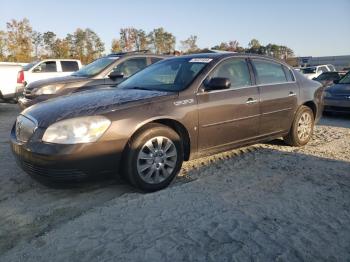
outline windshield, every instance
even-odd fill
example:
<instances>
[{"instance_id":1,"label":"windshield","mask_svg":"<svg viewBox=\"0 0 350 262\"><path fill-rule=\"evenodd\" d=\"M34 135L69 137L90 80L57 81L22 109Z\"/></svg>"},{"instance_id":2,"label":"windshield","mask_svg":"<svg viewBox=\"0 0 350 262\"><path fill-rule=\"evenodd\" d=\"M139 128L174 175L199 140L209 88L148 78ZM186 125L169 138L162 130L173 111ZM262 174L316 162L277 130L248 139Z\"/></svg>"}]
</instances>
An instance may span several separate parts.
<instances>
[{"instance_id":1,"label":"windshield","mask_svg":"<svg viewBox=\"0 0 350 262\"><path fill-rule=\"evenodd\" d=\"M188 87L196 77L203 69L212 59L206 58L175 58L173 59L165 60L152 65L141 71L132 76L119 85L119 88L130 88L151 90L168 91L179 91L184 89Z\"/></svg>"},{"instance_id":2,"label":"windshield","mask_svg":"<svg viewBox=\"0 0 350 262\"><path fill-rule=\"evenodd\" d=\"M73 76L90 77L97 75L114 62L119 58L117 57L105 57L96 60L89 64L83 67L83 68L72 74Z\"/></svg>"},{"instance_id":3,"label":"windshield","mask_svg":"<svg viewBox=\"0 0 350 262\"><path fill-rule=\"evenodd\" d=\"M314 67L310 67L306 68L302 68L301 71L303 74L311 74L316 73L316 68Z\"/></svg>"},{"instance_id":4,"label":"windshield","mask_svg":"<svg viewBox=\"0 0 350 262\"><path fill-rule=\"evenodd\" d=\"M31 68L39 62L34 62L30 63L22 67L23 72L24 71L27 71L31 69Z\"/></svg>"},{"instance_id":5,"label":"windshield","mask_svg":"<svg viewBox=\"0 0 350 262\"><path fill-rule=\"evenodd\" d=\"M329 72L327 73L323 73L315 79L320 81L325 80L335 80L339 79L339 77L338 73L333 72L329 73Z\"/></svg>"},{"instance_id":6,"label":"windshield","mask_svg":"<svg viewBox=\"0 0 350 262\"><path fill-rule=\"evenodd\" d=\"M349 72L338 82L341 84L350 84L350 72Z\"/></svg>"}]
</instances>

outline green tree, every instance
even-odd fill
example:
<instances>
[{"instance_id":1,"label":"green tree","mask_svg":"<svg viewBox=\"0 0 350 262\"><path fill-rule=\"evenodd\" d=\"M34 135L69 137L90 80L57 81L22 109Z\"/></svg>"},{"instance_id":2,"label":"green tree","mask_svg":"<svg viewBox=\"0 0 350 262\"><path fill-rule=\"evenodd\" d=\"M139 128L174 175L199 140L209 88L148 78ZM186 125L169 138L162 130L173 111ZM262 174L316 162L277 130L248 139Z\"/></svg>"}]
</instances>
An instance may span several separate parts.
<instances>
[{"instance_id":1,"label":"green tree","mask_svg":"<svg viewBox=\"0 0 350 262\"><path fill-rule=\"evenodd\" d=\"M55 33L51 31L46 31L48 32L43 33L43 43L48 56L54 58L54 52L56 40L57 40L56 35Z\"/></svg>"},{"instance_id":2,"label":"green tree","mask_svg":"<svg viewBox=\"0 0 350 262\"><path fill-rule=\"evenodd\" d=\"M249 42L248 47L249 47L248 52L250 53L254 53L259 54L259 53L261 46L260 42L256 39L253 39Z\"/></svg>"},{"instance_id":3,"label":"green tree","mask_svg":"<svg viewBox=\"0 0 350 262\"><path fill-rule=\"evenodd\" d=\"M160 54L166 54L173 53L175 46L176 40L175 36L170 33L166 31L161 27L162 28L157 28L148 34L149 44L151 48L155 53Z\"/></svg>"},{"instance_id":4,"label":"green tree","mask_svg":"<svg viewBox=\"0 0 350 262\"><path fill-rule=\"evenodd\" d=\"M28 19L24 18L23 20L18 21L14 19L7 23L7 47L10 57L9 57L11 61L22 62L30 62L31 58L32 48L31 36L32 32L32 28L30 24Z\"/></svg>"},{"instance_id":5,"label":"green tree","mask_svg":"<svg viewBox=\"0 0 350 262\"><path fill-rule=\"evenodd\" d=\"M118 39L114 39L112 40L111 51L113 53L117 53L122 51L121 44L120 45L120 40Z\"/></svg>"},{"instance_id":6,"label":"green tree","mask_svg":"<svg viewBox=\"0 0 350 262\"><path fill-rule=\"evenodd\" d=\"M43 45L43 36L40 32L34 31L33 31L31 37L32 39L32 43L34 47L34 55L37 60L39 56L39 50Z\"/></svg>"},{"instance_id":7,"label":"green tree","mask_svg":"<svg viewBox=\"0 0 350 262\"><path fill-rule=\"evenodd\" d=\"M6 59L6 47L7 45L6 34L5 32L0 30L0 61L5 61Z\"/></svg>"},{"instance_id":8,"label":"green tree","mask_svg":"<svg viewBox=\"0 0 350 262\"><path fill-rule=\"evenodd\" d=\"M181 41L180 41L182 48L181 46L181 50L185 53L194 53L198 51L199 49L197 45L197 36L195 35L191 35L190 37L185 40Z\"/></svg>"}]
</instances>

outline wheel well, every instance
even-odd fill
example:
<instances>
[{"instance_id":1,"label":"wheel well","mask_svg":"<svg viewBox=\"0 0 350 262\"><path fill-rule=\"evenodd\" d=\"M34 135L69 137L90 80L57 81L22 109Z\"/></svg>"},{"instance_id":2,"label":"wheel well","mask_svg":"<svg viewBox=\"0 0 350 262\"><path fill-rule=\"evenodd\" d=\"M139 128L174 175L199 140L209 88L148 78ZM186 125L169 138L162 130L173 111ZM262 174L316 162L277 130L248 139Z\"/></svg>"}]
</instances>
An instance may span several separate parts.
<instances>
[{"instance_id":1,"label":"wheel well","mask_svg":"<svg viewBox=\"0 0 350 262\"><path fill-rule=\"evenodd\" d=\"M177 132L181 139L183 144L184 152L184 160L189 160L190 154L190 139L189 134L186 128L179 122L175 120L169 119L160 119L150 122L151 123L157 123L165 125L171 128L176 132Z\"/></svg>"},{"instance_id":2,"label":"wheel well","mask_svg":"<svg viewBox=\"0 0 350 262\"><path fill-rule=\"evenodd\" d=\"M314 117L315 118L316 118L317 110L317 108L314 102L312 101L307 101L309 102L305 102L303 105L308 107L313 111Z\"/></svg>"}]
</instances>

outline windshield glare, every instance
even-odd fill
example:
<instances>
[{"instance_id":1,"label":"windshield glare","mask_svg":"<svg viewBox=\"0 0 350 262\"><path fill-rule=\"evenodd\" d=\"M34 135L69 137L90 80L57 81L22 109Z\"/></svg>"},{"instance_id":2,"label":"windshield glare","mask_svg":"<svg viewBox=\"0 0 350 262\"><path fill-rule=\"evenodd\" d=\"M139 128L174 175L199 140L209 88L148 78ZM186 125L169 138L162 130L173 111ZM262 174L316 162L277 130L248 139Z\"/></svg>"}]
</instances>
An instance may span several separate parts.
<instances>
[{"instance_id":1,"label":"windshield glare","mask_svg":"<svg viewBox=\"0 0 350 262\"><path fill-rule=\"evenodd\" d=\"M338 82L341 84L350 84L350 72L349 72Z\"/></svg>"},{"instance_id":2,"label":"windshield glare","mask_svg":"<svg viewBox=\"0 0 350 262\"><path fill-rule=\"evenodd\" d=\"M94 62L93 62L83 67L83 68L72 74L74 76L91 77L96 75L103 71L106 68L118 59L118 57L106 57L95 60Z\"/></svg>"},{"instance_id":3,"label":"windshield glare","mask_svg":"<svg viewBox=\"0 0 350 262\"><path fill-rule=\"evenodd\" d=\"M179 91L185 89L189 85L211 60L212 59L202 60L198 59L184 58L176 58L162 61L152 65L141 71L137 73L119 85L119 88L142 89L150 90L169 91Z\"/></svg>"}]
</instances>

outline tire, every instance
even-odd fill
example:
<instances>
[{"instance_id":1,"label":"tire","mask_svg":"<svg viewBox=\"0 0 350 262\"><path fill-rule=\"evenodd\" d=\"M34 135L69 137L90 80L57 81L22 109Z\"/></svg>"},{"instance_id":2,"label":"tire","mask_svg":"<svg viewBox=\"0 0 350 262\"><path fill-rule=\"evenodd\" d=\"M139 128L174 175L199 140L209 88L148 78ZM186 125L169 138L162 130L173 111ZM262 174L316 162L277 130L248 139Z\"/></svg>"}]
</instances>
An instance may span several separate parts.
<instances>
[{"instance_id":1,"label":"tire","mask_svg":"<svg viewBox=\"0 0 350 262\"><path fill-rule=\"evenodd\" d=\"M306 145L312 137L314 125L314 116L313 112L309 107L305 106L301 106L297 111L294 118L291 129L290 128L289 134L285 137L284 138L285 143L292 146L296 146L298 147Z\"/></svg>"},{"instance_id":2,"label":"tire","mask_svg":"<svg viewBox=\"0 0 350 262\"><path fill-rule=\"evenodd\" d=\"M125 178L135 187L147 192L157 191L167 187L179 172L183 162L183 145L179 135L172 129L164 125L158 124L148 124L129 141L125 154L125 164L123 171Z\"/></svg>"}]
</instances>

